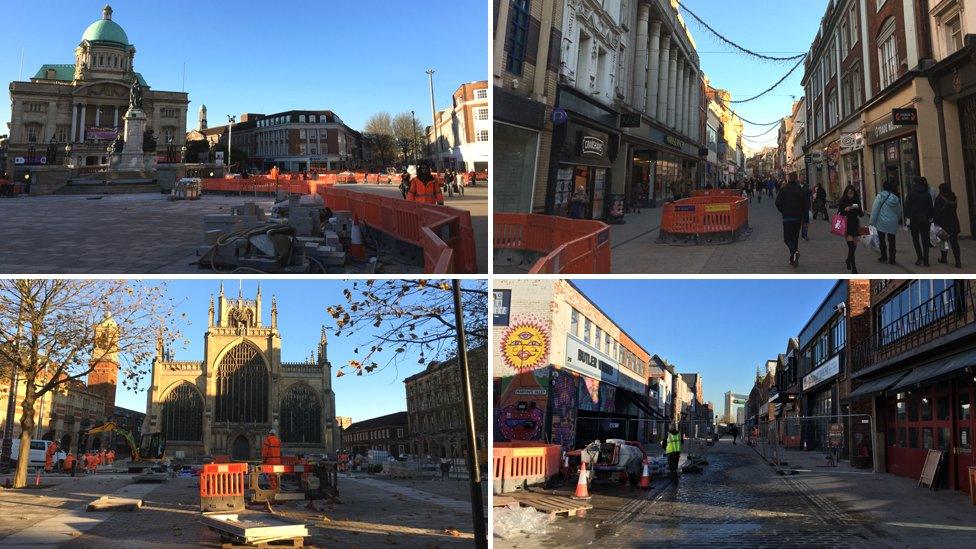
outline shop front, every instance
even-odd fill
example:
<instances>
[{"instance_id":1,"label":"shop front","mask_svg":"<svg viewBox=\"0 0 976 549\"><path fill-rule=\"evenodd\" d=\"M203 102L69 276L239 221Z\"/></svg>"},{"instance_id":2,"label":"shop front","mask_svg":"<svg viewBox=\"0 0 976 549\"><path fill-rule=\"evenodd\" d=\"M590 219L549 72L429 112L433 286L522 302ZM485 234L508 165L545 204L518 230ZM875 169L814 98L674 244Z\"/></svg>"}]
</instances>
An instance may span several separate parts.
<instances>
[{"instance_id":1,"label":"shop front","mask_svg":"<svg viewBox=\"0 0 976 549\"><path fill-rule=\"evenodd\" d=\"M637 204L643 207L653 207L675 198L689 195L699 178L699 160L700 146L674 134L660 129L644 120L641 127L624 130L624 139L629 148L632 161L629 168L630 172L626 193ZM704 172L707 180L708 174L707 168Z\"/></svg>"},{"instance_id":2,"label":"shop front","mask_svg":"<svg viewBox=\"0 0 976 549\"><path fill-rule=\"evenodd\" d=\"M554 119L560 120L554 127L552 158L546 212L552 215L569 216L573 213L572 198L574 194L585 196L579 218L605 220L611 213L616 217L619 212L610 210L623 207L623 201L611 196L612 167L617 157L620 141L617 113L583 96L571 88L561 87L558 93L558 107Z\"/></svg>"},{"instance_id":3,"label":"shop front","mask_svg":"<svg viewBox=\"0 0 976 549\"><path fill-rule=\"evenodd\" d=\"M915 125L897 125L891 115L884 120L869 126L865 135L866 146L871 147L874 164L874 175L873 188L869 188L867 192L874 196L882 190L885 181L892 181L902 197L906 196L914 179L920 175L918 146Z\"/></svg>"},{"instance_id":4,"label":"shop front","mask_svg":"<svg viewBox=\"0 0 976 549\"><path fill-rule=\"evenodd\" d=\"M494 165L492 191L494 211L528 213L534 210L533 197L537 178L544 175L545 163L540 166L539 151L545 141L549 139L545 119L546 105L527 99L495 86L494 91L493 157Z\"/></svg>"},{"instance_id":5,"label":"shop front","mask_svg":"<svg viewBox=\"0 0 976 549\"><path fill-rule=\"evenodd\" d=\"M842 132L839 142L839 166L840 190L841 194L849 185L857 189L862 198L866 196L867 190L864 185L863 170L863 158L864 140L861 132L852 130Z\"/></svg>"},{"instance_id":6,"label":"shop front","mask_svg":"<svg viewBox=\"0 0 976 549\"><path fill-rule=\"evenodd\" d=\"M801 437L807 448L811 450L823 450L827 448L827 435L830 424L837 422L837 404L838 400L836 379L840 371L841 354L837 354L805 376L802 381L802 387L805 410L805 416L812 419L801 423Z\"/></svg>"}]
</instances>

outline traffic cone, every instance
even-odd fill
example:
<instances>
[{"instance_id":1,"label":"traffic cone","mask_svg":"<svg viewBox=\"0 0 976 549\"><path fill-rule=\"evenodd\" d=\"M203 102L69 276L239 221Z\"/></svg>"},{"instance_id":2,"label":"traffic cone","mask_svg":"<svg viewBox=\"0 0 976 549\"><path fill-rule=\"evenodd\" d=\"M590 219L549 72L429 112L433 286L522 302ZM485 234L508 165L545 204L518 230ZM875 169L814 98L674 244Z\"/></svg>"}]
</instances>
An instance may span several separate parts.
<instances>
[{"instance_id":1,"label":"traffic cone","mask_svg":"<svg viewBox=\"0 0 976 549\"><path fill-rule=\"evenodd\" d=\"M39 467L36 471L35 482L35 486L39 486L41 483L41 478L40 469Z\"/></svg>"},{"instance_id":2,"label":"traffic cone","mask_svg":"<svg viewBox=\"0 0 976 549\"><path fill-rule=\"evenodd\" d=\"M353 222L351 229L350 245L349 252L353 258L359 261L364 261L366 258L366 252L362 236L361 228L357 223Z\"/></svg>"},{"instance_id":3,"label":"traffic cone","mask_svg":"<svg viewBox=\"0 0 976 549\"><path fill-rule=\"evenodd\" d=\"M588 492L587 478L587 474L585 462L581 462L579 473L579 478L573 499L582 500L587 500L591 498Z\"/></svg>"},{"instance_id":4,"label":"traffic cone","mask_svg":"<svg viewBox=\"0 0 976 549\"><path fill-rule=\"evenodd\" d=\"M650 481L649 458L645 457L643 464L643 468L642 475L640 480L639 489L651 489Z\"/></svg>"}]
</instances>

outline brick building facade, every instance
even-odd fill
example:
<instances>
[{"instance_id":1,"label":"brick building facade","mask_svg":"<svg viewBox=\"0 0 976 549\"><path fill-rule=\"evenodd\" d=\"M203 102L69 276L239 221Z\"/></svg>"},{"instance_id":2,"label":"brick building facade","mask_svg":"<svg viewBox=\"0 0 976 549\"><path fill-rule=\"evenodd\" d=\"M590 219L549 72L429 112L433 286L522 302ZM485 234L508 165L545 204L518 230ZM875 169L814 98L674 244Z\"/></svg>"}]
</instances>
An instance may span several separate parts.
<instances>
[{"instance_id":1,"label":"brick building facade","mask_svg":"<svg viewBox=\"0 0 976 549\"><path fill-rule=\"evenodd\" d=\"M407 418L409 414L404 411L352 423L342 430L342 449L358 454L365 454L369 450L380 450L389 452L391 456L396 457L409 453L411 440Z\"/></svg>"}]
</instances>

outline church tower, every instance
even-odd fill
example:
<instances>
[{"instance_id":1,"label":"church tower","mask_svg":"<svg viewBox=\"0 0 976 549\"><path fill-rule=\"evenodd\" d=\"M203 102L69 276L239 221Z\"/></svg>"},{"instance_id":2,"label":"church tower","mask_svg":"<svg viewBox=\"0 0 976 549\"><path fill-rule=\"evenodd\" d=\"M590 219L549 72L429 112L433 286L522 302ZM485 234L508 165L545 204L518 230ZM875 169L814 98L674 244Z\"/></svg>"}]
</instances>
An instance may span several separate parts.
<instances>
[{"instance_id":1,"label":"church tower","mask_svg":"<svg viewBox=\"0 0 976 549\"><path fill-rule=\"evenodd\" d=\"M91 358L91 370L88 376L87 384L90 391L102 397L105 404L105 414L103 418L98 418L98 421L107 421L114 413L119 367L118 326L112 317L108 316L95 327L95 344Z\"/></svg>"},{"instance_id":2,"label":"church tower","mask_svg":"<svg viewBox=\"0 0 976 549\"><path fill-rule=\"evenodd\" d=\"M207 114L207 109L206 105L201 105L198 116L198 126L197 130L201 132L208 129Z\"/></svg>"}]
</instances>

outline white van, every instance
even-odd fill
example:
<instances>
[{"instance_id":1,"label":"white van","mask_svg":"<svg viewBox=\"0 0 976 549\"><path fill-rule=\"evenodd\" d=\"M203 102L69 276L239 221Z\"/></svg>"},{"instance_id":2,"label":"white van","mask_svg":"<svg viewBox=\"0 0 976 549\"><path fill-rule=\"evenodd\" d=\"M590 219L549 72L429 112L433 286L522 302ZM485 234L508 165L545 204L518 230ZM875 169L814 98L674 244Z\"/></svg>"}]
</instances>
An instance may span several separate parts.
<instances>
[{"instance_id":1,"label":"white van","mask_svg":"<svg viewBox=\"0 0 976 549\"><path fill-rule=\"evenodd\" d=\"M29 466L44 466L46 453L49 445L54 443L50 441L36 439L31 441L31 445L29 455ZM11 450L11 464L15 466L19 456L20 446L20 438L12 439ZM54 456L54 464L59 468L63 468L63 462L67 455L63 450L59 450Z\"/></svg>"}]
</instances>

